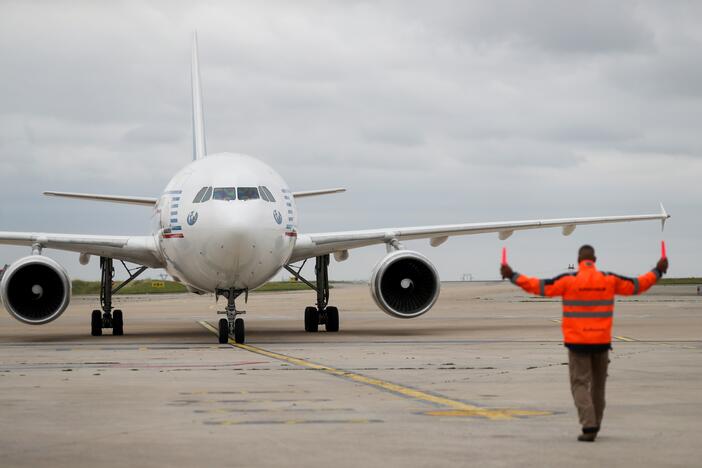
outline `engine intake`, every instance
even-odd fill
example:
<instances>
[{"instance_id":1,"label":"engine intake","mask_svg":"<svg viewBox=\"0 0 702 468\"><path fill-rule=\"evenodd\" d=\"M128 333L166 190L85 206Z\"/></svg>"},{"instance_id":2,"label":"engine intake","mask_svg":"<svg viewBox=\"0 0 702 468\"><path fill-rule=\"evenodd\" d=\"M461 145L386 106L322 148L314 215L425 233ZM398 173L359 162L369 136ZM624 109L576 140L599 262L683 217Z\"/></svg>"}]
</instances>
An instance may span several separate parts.
<instances>
[{"instance_id":1,"label":"engine intake","mask_svg":"<svg viewBox=\"0 0 702 468\"><path fill-rule=\"evenodd\" d=\"M372 274L370 284L372 296L378 306L389 315L399 318L414 318L427 312L435 303L439 295L440 289L439 277L435 268L427 258L417 252L400 250L389 254L377 264Z\"/></svg>"},{"instance_id":2,"label":"engine intake","mask_svg":"<svg viewBox=\"0 0 702 468\"><path fill-rule=\"evenodd\" d=\"M18 260L6 269L0 280L0 298L10 314L22 322L35 325L47 323L55 319L63 313L69 304L71 295L71 284L67 273L63 267L50 258L38 255L32 255Z\"/></svg>"}]
</instances>

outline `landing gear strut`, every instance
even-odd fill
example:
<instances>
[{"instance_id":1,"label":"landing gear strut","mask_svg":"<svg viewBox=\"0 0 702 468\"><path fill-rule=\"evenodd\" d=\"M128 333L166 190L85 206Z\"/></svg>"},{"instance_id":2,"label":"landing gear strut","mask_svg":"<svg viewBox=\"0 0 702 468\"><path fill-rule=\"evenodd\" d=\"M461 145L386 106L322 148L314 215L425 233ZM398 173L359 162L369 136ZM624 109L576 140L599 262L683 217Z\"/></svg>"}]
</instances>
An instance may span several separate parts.
<instances>
[{"instance_id":1,"label":"landing gear strut","mask_svg":"<svg viewBox=\"0 0 702 468\"><path fill-rule=\"evenodd\" d=\"M328 306L330 285L329 284L328 269L330 261L330 255L316 256L315 263L315 271L316 281L314 285L299 274L305 263L296 270L286 264L285 269L298 279L316 291L317 295L316 307L306 307L304 322L306 332L317 332L319 325L324 325L327 332L339 332L339 313L337 308L332 306Z\"/></svg>"},{"instance_id":2,"label":"landing gear strut","mask_svg":"<svg viewBox=\"0 0 702 468\"><path fill-rule=\"evenodd\" d=\"M112 296L137 277L147 269L147 267L140 267L132 271L122 262L130 277L114 289L112 283L114 275L113 259L106 257L100 257L101 278L100 293L100 300L101 310L93 310L91 317L91 336L101 336L103 328L112 328L112 334L116 336L123 335L123 315L122 311L118 309L113 311L112 302Z\"/></svg>"},{"instance_id":3,"label":"landing gear strut","mask_svg":"<svg viewBox=\"0 0 702 468\"><path fill-rule=\"evenodd\" d=\"M217 291L217 295L221 295L227 298L227 306L225 311L220 313L227 315L227 318L220 318L218 325L218 336L220 344L225 344L229 342L229 336L233 336L235 343L242 344L245 342L245 326L243 318L237 318L237 315L245 314L245 311L236 311L235 299L245 291L232 289Z\"/></svg>"}]
</instances>

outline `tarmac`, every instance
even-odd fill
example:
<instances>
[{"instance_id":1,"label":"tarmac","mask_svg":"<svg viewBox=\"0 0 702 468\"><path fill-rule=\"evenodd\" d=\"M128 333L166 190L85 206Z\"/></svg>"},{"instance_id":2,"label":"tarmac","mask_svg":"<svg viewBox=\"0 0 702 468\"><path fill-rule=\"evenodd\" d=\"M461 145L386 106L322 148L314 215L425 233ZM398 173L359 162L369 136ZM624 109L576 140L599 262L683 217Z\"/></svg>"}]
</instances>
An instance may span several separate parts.
<instances>
[{"instance_id":1,"label":"tarmac","mask_svg":"<svg viewBox=\"0 0 702 468\"><path fill-rule=\"evenodd\" d=\"M270 466L341 467L540 466L699 466L702 455L702 299L692 286L656 286L648 295L618 299L605 416L600 436L594 444L577 442L579 427L568 384L565 348L561 344L559 301L528 296L507 283L444 283L439 301L428 314L413 320L391 319L376 308L365 285L337 285L331 292L331 304L340 307L341 332L304 333L303 308L314 303L314 292L252 293L246 306L247 345L219 345L212 329L217 320L215 298L186 295L116 297L125 317L125 336L90 337L90 313L97 298L75 298L64 316L45 326L24 326L5 313L0 314L0 464L4 466Z\"/></svg>"}]
</instances>

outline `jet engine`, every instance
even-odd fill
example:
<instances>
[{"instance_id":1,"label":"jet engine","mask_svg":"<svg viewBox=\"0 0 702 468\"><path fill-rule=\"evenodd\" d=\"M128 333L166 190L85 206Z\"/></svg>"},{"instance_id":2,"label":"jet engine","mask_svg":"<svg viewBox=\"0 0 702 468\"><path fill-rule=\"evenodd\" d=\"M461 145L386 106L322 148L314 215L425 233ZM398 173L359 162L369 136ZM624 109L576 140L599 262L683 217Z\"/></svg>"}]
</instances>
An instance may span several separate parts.
<instances>
[{"instance_id":1,"label":"jet engine","mask_svg":"<svg viewBox=\"0 0 702 468\"><path fill-rule=\"evenodd\" d=\"M435 268L427 258L414 251L399 250L390 253L377 264L373 271L370 282L371 294L379 308L389 315L398 318L414 318L427 312L434 304L439 296L440 288L439 276Z\"/></svg>"},{"instance_id":2,"label":"jet engine","mask_svg":"<svg viewBox=\"0 0 702 468\"><path fill-rule=\"evenodd\" d=\"M0 280L0 299L10 314L20 321L29 324L37 325L47 323L55 319L63 313L69 304L71 295L71 283L65 269L54 260L40 255L32 255L18 260L6 269Z\"/></svg>"}]
</instances>

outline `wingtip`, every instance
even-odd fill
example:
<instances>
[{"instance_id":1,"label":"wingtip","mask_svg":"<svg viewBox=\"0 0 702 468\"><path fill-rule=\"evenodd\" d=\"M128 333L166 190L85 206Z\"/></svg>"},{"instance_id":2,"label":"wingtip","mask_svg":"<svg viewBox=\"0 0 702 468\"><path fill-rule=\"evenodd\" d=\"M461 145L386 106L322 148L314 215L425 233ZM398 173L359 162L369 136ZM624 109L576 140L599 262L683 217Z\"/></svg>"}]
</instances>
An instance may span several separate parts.
<instances>
[{"instance_id":1,"label":"wingtip","mask_svg":"<svg viewBox=\"0 0 702 468\"><path fill-rule=\"evenodd\" d=\"M659 203L661 210L661 228L662 232L664 232L666 220L670 218L670 214L668 214L663 205L661 201Z\"/></svg>"},{"instance_id":2,"label":"wingtip","mask_svg":"<svg viewBox=\"0 0 702 468\"><path fill-rule=\"evenodd\" d=\"M663 215L666 219L671 217L671 215L666 211L662 202L659 202L660 207L661 211L661 215Z\"/></svg>"}]
</instances>

